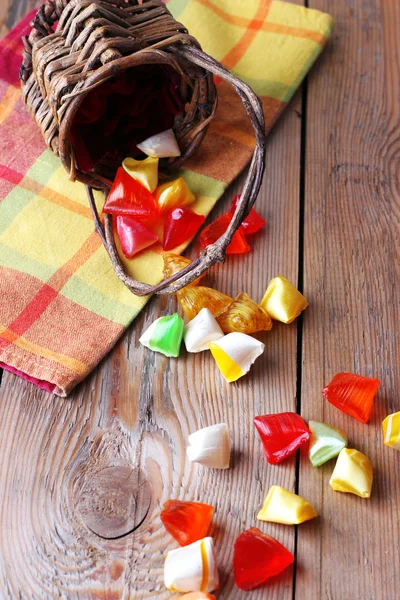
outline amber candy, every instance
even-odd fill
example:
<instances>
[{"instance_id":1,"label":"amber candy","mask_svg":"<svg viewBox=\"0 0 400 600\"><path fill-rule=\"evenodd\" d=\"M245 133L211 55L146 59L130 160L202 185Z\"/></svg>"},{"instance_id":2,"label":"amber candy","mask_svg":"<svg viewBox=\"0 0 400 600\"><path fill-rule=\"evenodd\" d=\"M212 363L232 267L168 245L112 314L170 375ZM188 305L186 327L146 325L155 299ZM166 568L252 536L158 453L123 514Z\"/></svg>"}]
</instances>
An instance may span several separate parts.
<instances>
[{"instance_id":1,"label":"amber candy","mask_svg":"<svg viewBox=\"0 0 400 600\"><path fill-rule=\"evenodd\" d=\"M192 263L191 259L172 253L163 253L164 267L163 271L164 277L165 280L178 272ZM202 278L205 276L205 273L199 277L185 287L197 286Z\"/></svg>"},{"instance_id":2,"label":"amber candy","mask_svg":"<svg viewBox=\"0 0 400 600\"><path fill-rule=\"evenodd\" d=\"M232 302L232 298L212 288L204 286L188 286L177 292L177 297L179 302L186 317L189 321L195 318L202 308L208 308L213 315L215 317L219 316L226 307Z\"/></svg>"},{"instance_id":3,"label":"amber candy","mask_svg":"<svg viewBox=\"0 0 400 600\"><path fill-rule=\"evenodd\" d=\"M261 331L269 331L272 327L272 320L266 311L249 297L244 291L236 297L223 311L219 316L217 321L224 333L239 332L249 334Z\"/></svg>"}]
</instances>

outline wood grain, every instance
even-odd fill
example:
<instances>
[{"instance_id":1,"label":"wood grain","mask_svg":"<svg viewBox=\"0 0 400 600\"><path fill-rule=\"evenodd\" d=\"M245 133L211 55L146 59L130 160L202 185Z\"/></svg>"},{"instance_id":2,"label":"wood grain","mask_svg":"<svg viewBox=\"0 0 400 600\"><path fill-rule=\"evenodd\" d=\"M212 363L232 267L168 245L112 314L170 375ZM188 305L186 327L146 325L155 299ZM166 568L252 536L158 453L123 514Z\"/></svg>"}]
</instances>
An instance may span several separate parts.
<instances>
[{"instance_id":1,"label":"wood grain","mask_svg":"<svg viewBox=\"0 0 400 600\"><path fill-rule=\"evenodd\" d=\"M399 149L399 45L400 5L396 0L338 1L312 0L309 6L332 12L337 22L333 39L309 80L307 121L304 258L305 293L310 302L310 309L304 317L302 389L302 410L304 417L324 421L343 428L349 435L350 444L368 455L373 462L375 478L371 500L366 500L347 494L334 493L328 485L334 462L314 471L304 459L300 464L300 493L312 502L321 516L319 521L299 528L296 597L309 600L349 598L396 600L399 596L399 507L398 502L399 460L397 452L383 446L380 421L389 413L400 409L399 352L399 310L400 216L398 171ZM321 389L342 369L379 378L381 383L370 423L364 426L340 412L321 398Z\"/></svg>"},{"instance_id":2,"label":"wood grain","mask_svg":"<svg viewBox=\"0 0 400 600\"><path fill-rule=\"evenodd\" d=\"M185 355L179 360L170 360L146 350L137 343L141 333L157 316L177 310L175 298L153 299L111 354L68 400L60 400L5 372L0 390L0 452L2 467L0 474L0 555L0 597L5 600L98 599L171 598L163 585L163 564L166 551L176 546L160 524L159 511L168 498L200 500L216 506L212 534L215 538L221 577L220 599L238 600L244 596L233 583L232 556L234 540L243 529L257 525L255 514L270 485L276 483L295 489L295 459L275 468L267 466L251 421L255 415L295 409L297 327L278 325L261 337L266 343L266 353L257 362L250 377L230 386L224 382L209 354ZM212 269L207 283L233 296L244 290L260 301L268 279L280 273L296 282L298 263L300 141L299 95L268 140L266 177L257 207L268 220L267 233L254 238L254 251L247 257L231 257L224 267ZM209 471L188 463L185 456L188 434L203 426L224 421L229 425L233 444L232 468L225 472ZM292 600L293 572L290 568L282 576L265 587L245 595L250 599ZM275 536L290 549L294 550L294 529L258 523L262 530ZM217 209L224 212L235 192L240 190L243 177Z\"/></svg>"}]
</instances>

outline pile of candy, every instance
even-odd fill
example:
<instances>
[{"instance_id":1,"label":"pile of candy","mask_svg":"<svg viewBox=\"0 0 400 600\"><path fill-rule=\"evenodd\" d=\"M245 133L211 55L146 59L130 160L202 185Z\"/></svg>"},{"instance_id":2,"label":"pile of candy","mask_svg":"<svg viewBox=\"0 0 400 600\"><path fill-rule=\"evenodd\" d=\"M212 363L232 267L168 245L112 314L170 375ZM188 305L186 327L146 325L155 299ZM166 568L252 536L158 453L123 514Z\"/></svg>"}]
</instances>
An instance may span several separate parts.
<instances>
[{"instance_id":1,"label":"pile of candy","mask_svg":"<svg viewBox=\"0 0 400 600\"><path fill-rule=\"evenodd\" d=\"M334 491L351 493L364 498L370 498L373 479L372 464L366 456L357 450L347 448L348 440L346 434L340 429L324 423L310 421L307 426L303 419L296 413L287 412L254 417L254 424L259 434L267 462L275 465L285 460L304 444L308 444L308 457L313 467L318 467L330 460L338 457L329 483ZM164 569L165 587L175 592L192 592L180 598L190 600L215 597L208 594L218 588L219 582L216 559L212 537L207 537L215 508L203 503L171 500L165 504L160 517L166 529L183 547L168 552ZM236 585L243 590L250 590L264 583L267 579L280 573L294 561L294 556L274 538L253 527L240 534L234 545L233 567ZM323 391L325 398L342 411L365 423L369 418L375 394L380 384L379 380L348 373L338 373ZM288 525L297 525L315 518L319 515L312 504L300 496L278 485L272 485L257 516L258 520ZM209 468L222 469L229 468L231 446L227 424L217 424L202 429L189 436L188 459ZM385 443L400 449L400 412L387 417L383 423Z\"/></svg>"},{"instance_id":2,"label":"pile of candy","mask_svg":"<svg viewBox=\"0 0 400 600\"><path fill-rule=\"evenodd\" d=\"M226 381L230 383L236 381L248 372L255 361L263 352L265 347L263 343L248 334L272 329L272 318L290 324L308 305L306 299L286 278L279 276L270 281L260 305L243 292L234 299L215 289L199 285L197 280L177 293L178 300L183 311L189 322L184 326L183 320L178 314L162 317L153 322L140 338L140 342L151 350L163 353L169 357L178 357L183 339L188 353L196 353L209 349ZM166 253L164 257L164 274L169 276L190 263L189 259Z\"/></svg>"}]
</instances>

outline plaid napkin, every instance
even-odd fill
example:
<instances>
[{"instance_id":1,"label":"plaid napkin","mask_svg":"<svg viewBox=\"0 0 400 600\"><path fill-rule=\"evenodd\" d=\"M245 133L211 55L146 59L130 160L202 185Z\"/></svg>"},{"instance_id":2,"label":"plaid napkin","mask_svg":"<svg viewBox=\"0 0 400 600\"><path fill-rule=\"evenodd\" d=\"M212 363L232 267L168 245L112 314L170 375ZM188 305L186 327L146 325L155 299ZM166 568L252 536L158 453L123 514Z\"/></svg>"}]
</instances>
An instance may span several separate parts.
<instances>
[{"instance_id":1,"label":"plaid napkin","mask_svg":"<svg viewBox=\"0 0 400 600\"><path fill-rule=\"evenodd\" d=\"M97 365L144 306L146 299L133 296L114 275L110 262L94 229L83 184L69 182L60 162L45 146L38 128L31 120L20 98L18 75L22 45L20 39L29 29L30 14L0 44L0 366L22 376L48 391L64 396ZM170 0L168 7L200 42L205 50L250 84L262 99L268 131L283 110L329 38L333 24L331 17L320 12L278 0ZM251 125L234 91L224 82L218 81L219 108L200 151L187 164L182 174L197 197L193 210L207 215L227 186L247 164L254 147ZM136 278L154 284L162 279L162 250L157 247L130 261L129 270ZM98 196L100 208L104 199Z\"/></svg>"}]
</instances>

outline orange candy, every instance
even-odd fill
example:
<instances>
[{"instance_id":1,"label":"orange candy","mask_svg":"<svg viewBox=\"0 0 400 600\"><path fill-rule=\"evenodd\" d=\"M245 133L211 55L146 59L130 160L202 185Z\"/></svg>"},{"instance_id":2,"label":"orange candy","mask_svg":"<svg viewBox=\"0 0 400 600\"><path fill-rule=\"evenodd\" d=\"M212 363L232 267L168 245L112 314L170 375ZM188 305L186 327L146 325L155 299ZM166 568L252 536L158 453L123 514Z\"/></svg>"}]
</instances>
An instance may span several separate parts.
<instances>
[{"instance_id":1,"label":"orange candy","mask_svg":"<svg viewBox=\"0 0 400 600\"><path fill-rule=\"evenodd\" d=\"M165 503L160 516L161 521L166 529L170 534L181 546L185 546L204 538L208 532L214 511L214 507L210 505L196 502L174 500L170 500Z\"/></svg>"},{"instance_id":2,"label":"orange candy","mask_svg":"<svg viewBox=\"0 0 400 600\"><path fill-rule=\"evenodd\" d=\"M325 387L322 393L327 400L337 408L343 412L348 414L363 423L367 423L369 420L374 398L381 381L377 379L369 378L346 372L336 374L331 382Z\"/></svg>"}]
</instances>

